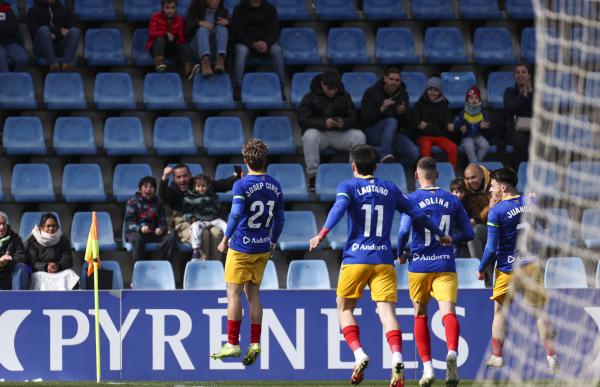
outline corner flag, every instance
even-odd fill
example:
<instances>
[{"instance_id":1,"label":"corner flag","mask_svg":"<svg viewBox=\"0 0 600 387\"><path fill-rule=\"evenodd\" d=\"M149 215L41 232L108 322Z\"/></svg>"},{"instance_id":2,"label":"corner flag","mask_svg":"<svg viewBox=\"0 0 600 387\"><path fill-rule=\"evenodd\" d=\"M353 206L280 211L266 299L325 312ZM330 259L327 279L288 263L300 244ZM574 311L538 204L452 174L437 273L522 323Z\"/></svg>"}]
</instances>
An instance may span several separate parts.
<instances>
[{"instance_id":1,"label":"corner flag","mask_svg":"<svg viewBox=\"0 0 600 387\"><path fill-rule=\"evenodd\" d=\"M87 276L91 276L94 271L94 266L93 264L95 260L100 268L99 245L98 239L97 222L96 214L95 210L92 214L92 220L88 237L86 249L85 254L85 259L88 263Z\"/></svg>"}]
</instances>

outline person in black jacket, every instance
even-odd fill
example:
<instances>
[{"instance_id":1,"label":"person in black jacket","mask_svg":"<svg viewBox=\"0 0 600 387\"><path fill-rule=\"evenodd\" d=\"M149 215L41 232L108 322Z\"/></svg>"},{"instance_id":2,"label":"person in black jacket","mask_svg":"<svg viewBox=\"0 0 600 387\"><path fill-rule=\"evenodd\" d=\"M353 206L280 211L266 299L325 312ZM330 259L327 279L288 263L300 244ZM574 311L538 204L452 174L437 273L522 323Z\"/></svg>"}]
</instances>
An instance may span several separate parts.
<instances>
[{"instance_id":1,"label":"person in black jacket","mask_svg":"<svg viewBox=\"0 0 600 387\"><path fill-rule=\"evenodd\" d=\"M513 145L513 154L511 158L515 169L517 169L520 163L528 160L528 153L530 138L530 132L522 130L517 131L515 123L518 117L532 117L533 109L533 93L531 72L526 64L517 64L514 71L515 85L506 89L503 97L506 114L506 136L508 143Z\"/></svg>"},{"instance_id":2,"label":"person in black jacket","mask_svg":"<svg viewBox=\"0 0 600 387\"><path fill-rule=\"evenodd\" d=\"M9 72L9 58L14 64L14 72L21 72L26 71L28 56L23 46L21 36L19 32L19 22L18 18L7 2L0 0L0 72Z\"/></svg>"},{"instance_id":3,"label":"person in black jacket","mask_svg":"<svg viewBox=\"0 0 600 387\"><path fill-rule=\"evenodd\" d=\"M320 161L320 150L330 147L338 150L349 151L353 146L366 144L365 134L358 128L358 119L356 110L350 96L345 90L339 73L335 70L327 70L322 74L317 76L312 80L309 91L302 99L298 108L298 120L301 127L304 132L302 138L303 150L305 159L307 176L309 180L309 188L314 191L315 178Z\"/></svg>"},{"instance_id":4,"label":"person in black jacket","mask_svg":"<svg viewBox=\"0 0 600 387\"><path fill-rule=\"evenodd\" d=\"M391 67L386 70L383 78L367 89L363 95L361 103L361 121L365 128L367 144L377 147L382 162L393 162L396 156L406 169L414 167L419 157L419 150L412 140L402 133L400 129L407 130L410 126L409 111L408 113L409 98L405 85L402 81L400 71L397 67Z\"/></svg>"},{"instance_id":5,"label":"person in black jacket","mask_svg":"<svg viewBox=\"0 0 600 387\"><path fill-rule=\"evenodd\" d=\"M32 38L35 57L41 57L45 58L51 72L59 71L61 67L58 61L62 62L62 71L75 71L76 56L80 38L80 30L76 26L76 22L74 14L58 0L35 0L34 4L28 11L26 20L28 29ZM59 60L57 57L63 57Z\"/></svg>"},{"instance_id":6,"label":"person in black jacket","mask_svg":"<svg viewBox=\"0 0 600 387\"><path fill-rule=\"evenodd\" d=\"M23 263L27 263L27 255L21 239L18 234L13 231L9 225L6 213L0 212L0 289L5 290L12 290L12 272L14 265L18 262Z\"/></svg>"}]
</instances>

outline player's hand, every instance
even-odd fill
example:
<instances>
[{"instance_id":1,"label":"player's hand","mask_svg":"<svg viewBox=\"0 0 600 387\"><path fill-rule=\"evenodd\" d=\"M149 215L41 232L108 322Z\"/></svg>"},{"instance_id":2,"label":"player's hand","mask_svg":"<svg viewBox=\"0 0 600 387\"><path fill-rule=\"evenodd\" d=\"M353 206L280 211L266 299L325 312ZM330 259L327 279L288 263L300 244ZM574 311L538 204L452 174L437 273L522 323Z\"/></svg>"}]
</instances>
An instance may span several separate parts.
<instances>
[{"instance_id":1,"label":"player's hand","mask_svg":"<svg viewBox=\"0 0 600 387\"><path fill-rule=\"evenodd\" d=\"M484 272L478 272L478 280L482 280L481 281L485 280L486 276Z\"/></svg>"},{"instance_id":2,"label":"player's hand","mask_svg":"<svg viewBox=\"0 0 600 387\"><path fill-rule=\"evenodd\" d=\"M317 235L310 239L309 244L309 251L311 251L317 248L322 240L323 238L319 235Z\"/></svg>"},{"instance_id":3,"label":"player's hand","mask_svg":"<svg viewBox=\"0 0 600 387\"><path fill-rule=\"evenodd\" d=\"M440 238L440 244L443 246L451 246L453 242L452 237L448 235L444 235L444 236Z\"/></svg>"},{"instance_id":4,"label":"player's hand","mask_svg":"<svg viewBox=\"0 0 600 387\"><path fill-rule=\"evenodd\" d=\"M224 253L227 251L228 247L228 239L227 237L223 237L222 241L220 243L217 248L220 252Z\"/></svg>"},{"instance_id":5,"label":"player's hand","mask_svg":"<svg viewBox=\"0 0 600 387\"><path fill-rule=\"evenodd\" d=\"M408 258L408 251L404 251L403 250L402 255L398 256L397 258L400 264L405 264L407 262Z\"/></svg>"},{"instance_id":6,"label":"player's hand","mask_svg":"<svg viewBox=\"0 0 600 387\"><path fill-rule=\"evenodd\" d=\"M164 168L162 177L162 181L166 181L168 178L173 172L173 168L168 166Z\"/></svg>"}]
</instances>

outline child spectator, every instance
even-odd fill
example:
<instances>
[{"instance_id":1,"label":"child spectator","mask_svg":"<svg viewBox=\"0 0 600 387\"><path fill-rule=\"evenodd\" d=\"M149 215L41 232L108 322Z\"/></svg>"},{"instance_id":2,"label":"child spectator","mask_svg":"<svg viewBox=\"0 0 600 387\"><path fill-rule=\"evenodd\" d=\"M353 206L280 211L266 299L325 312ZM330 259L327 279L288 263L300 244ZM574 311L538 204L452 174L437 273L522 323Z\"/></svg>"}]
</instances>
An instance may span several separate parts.
<instances>
[{"instance_id":1,"label":"child spectator","mask_svg":"<svg viewBox=\"0 0 600 387\"><path fill-rule=\"evenodd\" d=\"M462 202L466 194L466 186L463 179L461 178L455 178L455 179L451 181L449 188L450 188L450 192L455 196Z\"/></svg>"},{"instance_id":2,"label":"child spectator","mask_svg":"<svg viewBox=\"0 0 600 387\"><path fill-rule=\"evenodd\" d=\"M480 93L479 89L475 86L473 86L467 90L465 98L465 107L454 120L454 128L458 128L462 134L461 146L462 145L470 163L476 163L483 160L489 149L489 144L486 138L482 135L481 130L485 130L490 128L490 123L488 117L483 114Z\"/></svg>"},{"instance_id":3,"label":"child spectator","mask_svg":"<svg viewBox=\"0 0 600 387\"><path fill-rule=\"evenodd\" d=\"M28 57L22 43L22 39L19 30L19 21L18 17L12 9L9 3L3 0L0 0L0 72L9 72L9 58L14 62L14 72L21 72L26 71Z\"/></svg>"}]
</instances>

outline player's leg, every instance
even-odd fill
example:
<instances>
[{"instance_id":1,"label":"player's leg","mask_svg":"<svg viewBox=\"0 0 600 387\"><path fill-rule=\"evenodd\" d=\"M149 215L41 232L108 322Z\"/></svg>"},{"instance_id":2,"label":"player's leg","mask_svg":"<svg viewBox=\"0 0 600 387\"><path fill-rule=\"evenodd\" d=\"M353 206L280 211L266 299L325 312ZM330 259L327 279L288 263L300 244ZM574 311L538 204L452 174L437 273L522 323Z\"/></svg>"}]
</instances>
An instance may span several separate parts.
<instances>
[{"instance_id":1,"label":"player's leg","mask_svg":"<svg viewBox=\"0 0 600 387\"><path fill-rule=\"evenodd\" d=\"M228 342L224 344L220 350L209 356L214 359L220 359L230 357L238 357L241 355L241 351L239 342L240 330L242 315L242 309L241 296L243 288L243 284L227 283L227 294L228 302L227 311L228 323L227 327L228 337Z\"/></svg>"},{"instance_id":2,"label":"player's leg","mask_svg":"<svg viewBox=\"0 0 600 387\"><path fill-rule=\"evenodd\" d=\"M435 274L432 286L432 294L438 301L440 311L445 329L448 352L446 358L446 386L458 386L459 378L457 367L457 357L459 334L459 325L455 310L458 291L458 275L454 272L445 272Z\"/></svg>"},{"instance_id":3,"label":"player's leg","mask_svg":"<svg viewBox=\"0 0 600 387\"><path fill-rule=\"evenodd\" d=\"M250 339L250 344L247 352L242 362L246 366L253 365L259 355L261 350L260 345L261 327L263 311L262 305L260 300L259 291L260 285L249 282L245 284L244 290L248 301L251 326Z\"/></svg>"},{"instance_id":4,"label":"player's leg","mask_svg":"<svg viewBox=\"0 0 600 387\"><path fill-rule=\"evenodd\" d=\"M409 272L409 295L413 303L415 316L414 319L414 334L418 352L423 364L423 375L419 382L419 386L431 386L435 379L431 355L430 333L428 328L427 307L432 289L432 273L417 273Z\"/></svg>"},{"instance_id":5,"label":"player's leg","mask_svg":"<svg viewBox=\"0 0 600 387\"><path fill-rule=\"evenodd\" d=\"M503 354L503 349L506 327L506 321L503 310L503 304L496 300L494 303L494 314L492 326L492 355L487 363L487 367L501 367L504 365Z\"/></svg>"},{"instance_id":6,"label":"player's leg","mask_svg":"<svg viewBox=\"0 0 600 387\"><path fill-rule=\"evenodd\" d=\"M559 363L555 347L555 336L556 336L554 328L550 321L546 312L542 308L536 309L537 325L538 331L547 355L547 361L549 368L552 373L557 373L559 369Z\"/></svg>"},{"instance_id":7,"label":"player's leg","mask_svg":"<svg viewBox=\"0 0 600 387\"><path fill-rule=\"evenodd\" d=\"M360 339L360 331L353 314L357 299L350 299L341 297L337 297L337 306L341 330L349 347L353 352L355 359L355 363L351 379L351 383L355 385L361 383L364 378L364 370L368 367L370 359L363 349Z\"/></svg>"}]
</instances>

